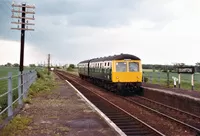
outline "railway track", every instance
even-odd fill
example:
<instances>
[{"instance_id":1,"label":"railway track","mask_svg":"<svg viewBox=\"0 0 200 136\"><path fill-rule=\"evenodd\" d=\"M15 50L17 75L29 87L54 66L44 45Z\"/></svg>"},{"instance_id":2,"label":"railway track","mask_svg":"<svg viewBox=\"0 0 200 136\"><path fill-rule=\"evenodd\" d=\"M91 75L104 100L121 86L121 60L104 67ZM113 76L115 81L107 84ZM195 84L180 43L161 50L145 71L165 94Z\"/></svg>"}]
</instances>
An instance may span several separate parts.
<instances>
[{"instance_id":1,"label":"railway track","mask_svg":"<svg viewBox=\"0 0 200 136\"><path fill-rule=\"evenodd\" d=\"M89 89L68 77L64 74L61 72L56 72L56 74L60 77L64 79L66 79L76 87L82 94L98 108L110 119L128 136L144 135L147 136L165 136L162 133L150 126L144 122L140 120L136 117L132 115L118 106L111 102L107 99L103 97Z\"/></svg>"},{"instance_id":2,"label":"railway track","mask_svg":"<svg viewBox=\"0 0 200 136\"><path fill-rule=\"evenodd\" d=\"M184 123L186 124L186 123L193 127L198 129L199 131L200 127L200 117L194 114L178 109L156 101L140 96L136 95L138 96L131 97L129 98L123 97L125 98L129 101L134 102L134 103L143 107L151 107L151 109L156 109L156 111L167 114L171 114L172 117L176 119L182 120L180 121ZM71 74L70 74L71 76L76 77L78 76ZM174 114L172 114L170 113L174 112Z\"/></svg>"},{"instance_id":3,"label":"railway track","mask_svg":"<svg viewBox=\"0 0 200 136\"><path fill-rule=\"evenodd\" d=\"M157 114L157 116L163 117L171 121L172 122L176 122L176 123L179 127L180 125L184 128L185 126L185 131L190 131L195 135L196 133L196 136L200 136L200 120L199 116L174 108L163 104L140 96L136 96L132 97L121 97L130 103L134 105L136 105L140 107L145 108L145 110L147 110L155 114ZM71 79L76 80L80 78L76 76L78 75L68 74L68 73L66 74L71 76L67 79L70 80L71 83ZM126 125L129 122L125 122L130 119L128 118L123 118L122 124ZM132 129L134 127L132 126L122 126L122 128L126 128L126 130ZM114 119L115 120L117 118L121 118L122 116L120 113L118 117L118 115L112 119ZM108 115L106 114L109 118L112 118L108 112ZM88 85L83 82L84 86L86 86Z\"/></svg>"},{"instance_id":4,"label":"railway track","mask_svg":"<svg viewBox=\"0 0 200 136\"><path fill-rule=\"evenodd\" d=\"M177 109L167 105L165 105L161 103L148 99L144 97L139 96L136 96L132 97L123 97L123 99L124 99L143 108L144 108L159 115L169 119L177 123L178 124L182 125L184 127L188 128L192 131L198 135L200 135L200 117L197 116L193 114Z\"/></svg>"}]
</instances>

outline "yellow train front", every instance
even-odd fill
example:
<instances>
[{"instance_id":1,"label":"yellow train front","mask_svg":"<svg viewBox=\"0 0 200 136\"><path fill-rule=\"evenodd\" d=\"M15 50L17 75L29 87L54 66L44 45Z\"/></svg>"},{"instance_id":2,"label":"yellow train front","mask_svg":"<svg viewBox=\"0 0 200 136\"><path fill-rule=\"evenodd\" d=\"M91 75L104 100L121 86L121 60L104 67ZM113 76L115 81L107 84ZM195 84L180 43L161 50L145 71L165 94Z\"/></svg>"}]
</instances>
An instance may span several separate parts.
<instances>
[{"instance_id":1,"label":"yellow train front","mask_svg":"<svg viewBox=\"0 0 200 136\"><path fill-rule=\"evenodd\" d=\"M124 94L127 92L131 92L140 91L140 89L142 81L142 66L140 58L136 56L128 54L119 54L121 55L116 55L112 56L97 58L84 61L83 61L78 64L78 68L79 76L82 78L92 82L100 86L105 88L110 91L122 94Z\"/></svg>"}]
</instances>

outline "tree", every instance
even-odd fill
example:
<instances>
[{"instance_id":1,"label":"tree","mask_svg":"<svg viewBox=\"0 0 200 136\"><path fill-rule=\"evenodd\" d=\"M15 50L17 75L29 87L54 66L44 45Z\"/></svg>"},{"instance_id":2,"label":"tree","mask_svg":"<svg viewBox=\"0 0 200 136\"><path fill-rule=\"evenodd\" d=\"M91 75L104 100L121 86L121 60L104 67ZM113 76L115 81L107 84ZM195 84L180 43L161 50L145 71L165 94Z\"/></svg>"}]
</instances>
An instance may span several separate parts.
<instances>
[{"instance_id":1,"label":"tree","mask_svg":"<svg viewBox=\"0 0 200 136\"><path fill-rule=\"evenodd\" d=\"M200 62L197 62L195 66L196 66L196 72L200 72Z\"/></svg>"},{"instance_id":2,"label":"tree","mask_svg":"<svg viewBox=\"0 0 200 136\"><path fill-rule=\"evenodd\" d=\"M8 63L4 65L7 67L11 67L12 65L12 64L8 62Z\"/></svg>"},{"instance_id":3,"label":"tree","mask_svg":"<svg viewBox=\"0 0 200 136\"><path fill-rule=\"evenodd\" d=\"M19 67L19 64L18 63L14 63L13 66L15 67Z\"/></svg>"},{"instance_id":4,"label":"tree","mask_svg":"<svg viewBox=\"0 0 200 136\"><path fill-rule=\"evenodd\" d=\"M181 67L185 66L185 63L174 63L174 67L177 68L177 67Z\"/></svg>"},{"instance_id":5,"label":"tree","mask_svg":"<svg viewBox=\"0 0 200 136\"><path fill-rule=\"evenodd\" d=\"M29 64L29 67L36 67L36 65L34 64Z\"/></svg>"},{"instance_id":6,"label":"tree","mask_svg":"<svg viewBox=\"0 0 200 136\"><path fill-rule=\"evenodd\" d=\"M70 64L69 67L70 68L74 69L75 67L75 65L74 64Z\"/></svg>"},{"instance_id":7,"label":"tree","mask_svg":"<svg viewBox=\"0 0 200 136\"><path fill-rule=\"evenodd\" d=\"M200 62L198 62L197 61L196 66L200 67Z\"/></svg>"}]
</instances>

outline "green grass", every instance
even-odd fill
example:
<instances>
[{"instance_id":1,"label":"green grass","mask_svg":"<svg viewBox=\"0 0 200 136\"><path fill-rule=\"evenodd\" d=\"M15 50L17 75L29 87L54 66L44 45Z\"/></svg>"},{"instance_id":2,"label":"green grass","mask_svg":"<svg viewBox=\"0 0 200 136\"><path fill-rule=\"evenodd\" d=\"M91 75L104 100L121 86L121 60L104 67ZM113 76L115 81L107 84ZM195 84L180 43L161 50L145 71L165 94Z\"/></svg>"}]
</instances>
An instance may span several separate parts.
<instances>
[{"instance_id":1,"label":"green grass","mask_svg":"<svg viewBox=\"0 0 200 136\"><path fill-rule=\"evenodd\" d=\"M151 69L143 69L144 72L153 72L153 70ZM159 70L154 70L157 71Z\"/></svg>"},{"instance_id":2,"label":"green grass","mask_svg":"<svg viewBox=\"0 0 200 136\"><path fill-rule=\"evenodd\" d=\"M15 67L0 67L0 78L7 77L8 77L8 73L11 72L12 72L12 77L13 75L12 82L12 87L13 89L17 87L18 87L18 78L17 76L19 72L19 68ZM8 79L2 79L4 80L0 80L0 95L1 95L8 91ZM0 97L0 111L1 111L7 107L7 98L8 96L6 95L2 97ZM18 89L14 89L16 90L13 90L13 101L17 99L18 97ZM25 68L25 70L30 70L30 68Z\"/></svg>"},{"instance_id":3,"label":"green grass","mask_svg":"<svg viewBox=\"0 0 200 136\"><path fill-rule=\"evenodd\" d=\"M17 68L1 67L0 68L0 78L4 77L8 77L8 73L11 72L12 72L12 74L13 76L18 74L18 70ZM8 86L8 79L2 79L4 80L0 80L0 94L2 94L6 92L7 92ZM0 105L2 110L7 107L7 95L4 95L6 96L0 98ZM15 76L12 80L12 84L13 88L16 88L18 84L17 76L16 78ZM14 90L13 93L13 100L15 100L18 96L17 90Z\"/></svg>"},{"instance_id":4,"label":"green grass","mask_svg":"<svg viewBox=\"0 0 200 136\"><path fill-rule=\"evenodd\" d=\"M167 85L167 73L163 72L152 72L152 70L143 70L145 78L146 77L148 77L148 83L159 84L163 85ZM191 74L181 74L181 88L186 89L191 89ZM194 89L196 90L200 90L200 75L199 73L195 73L194 76ZM173 86L174 83L172 77L174 77L178 78L178 74L176 73L169 73L169 76L170 86ZM178 82L177 80L177 84L178 86ZM160 80L159 78L160 76Z\"/></svg>"},{"instance_id":5,"label":"green grass","mask_svg":"<svg viewBox=\"0 0 200 136\"><path fill-rule=\"evenodd\" d=\"M49 76L48 73L48 71L46 70L39 70L37 74L38 74L38 78L37 82L33 83L29 90L29 95L28 93L29 98L35 97L36 96L41 93L51 92L51 89L55 87L56 87L57 84L56 83L53 74L52 76L52 72Z\"/></svg>"},{"instance_id":6,"label":"green grass","mask_svg":"<svg viewBox=\"0 0 200 136\"><path fill-rule=\"evenodd\" d=\"M15 75L17 74L19 70L18 69L20 68L10 67L0 67L0 77L4 77L9 75L7 74L10 72L12 72L14 76Z\"/></svg>"},{"instance_id":7,"label":"green grass","mask_svg":"<svg viewBox=\"0 0 200 136\"><path fill-rule=\"evenodd\" d=\"M21 135L20 132L21 134L22 130L26 129L31 122L33 120L29 117L28 117L17 115L18 116L14 117L12 121L4 128L3 127L2 133L1 131L2 136L12 136Z\"/></svg>"},{"instance_id":8,"label":"green grass","mask_svg":"<svg viewBox=\"0 0 200 136\"><path fill-rule=\"evenodd\" d=\"M76 68L66 68L68 69L63 69L61 70L66 71L72 74L77 75L78 75L78 69Z\"/></svg>"}]
</instances>

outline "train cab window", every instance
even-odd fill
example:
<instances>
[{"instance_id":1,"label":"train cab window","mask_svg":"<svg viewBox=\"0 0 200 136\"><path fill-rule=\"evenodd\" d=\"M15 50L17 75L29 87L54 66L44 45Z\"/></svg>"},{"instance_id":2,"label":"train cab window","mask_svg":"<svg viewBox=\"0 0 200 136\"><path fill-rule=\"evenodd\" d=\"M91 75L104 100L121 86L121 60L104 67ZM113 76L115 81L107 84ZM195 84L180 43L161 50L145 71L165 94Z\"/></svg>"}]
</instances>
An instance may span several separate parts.
<instances>
[{"instance_id":1,"label":"train cab window","mask_svg":"<svg viewBox=\"0 0 200 136\"><path fill-rule=\"evenodd\" d=\"M129 71L132 72L138 72L139 70L139 64L136 62L129 62Z\"/></svg>"},{"instance_id":2,"label":"train cab window","mask_svg":"<svg viewBox=\"0 0 200 136\"><path fill-rule=\"evenodd\" d=\"M116 64L116 72L126 72L127 70L127 63L125 62L119 62L117 63Z\"/></svg>"}]
</instances>

